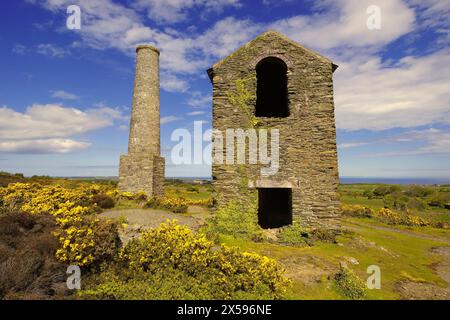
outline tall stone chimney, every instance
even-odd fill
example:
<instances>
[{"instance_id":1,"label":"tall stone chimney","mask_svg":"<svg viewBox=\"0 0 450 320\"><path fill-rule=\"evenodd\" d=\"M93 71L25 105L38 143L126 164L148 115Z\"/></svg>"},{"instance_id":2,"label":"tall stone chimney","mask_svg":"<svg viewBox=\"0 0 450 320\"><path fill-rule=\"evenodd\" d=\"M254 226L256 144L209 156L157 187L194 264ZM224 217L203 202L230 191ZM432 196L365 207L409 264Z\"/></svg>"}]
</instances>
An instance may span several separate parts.
<instances>
[{"instance_id":1,"label":"tall stone chimney","mask_svg":"<svg viewBox=\"0 0 450 320\"><path fill-rule=\"evenodd\" d=\"M160 87L159 64L159 50L153 46L145 44L146 45L139 45L136 49L136 57L135 76L132 105L128 150L128 154L120 156L119 177L119 182L118 186L119 190L133 192L143 191L150 196L159 196L163 195L164 172L164 159L160 155Z\"/></svg>"}]
</instances>

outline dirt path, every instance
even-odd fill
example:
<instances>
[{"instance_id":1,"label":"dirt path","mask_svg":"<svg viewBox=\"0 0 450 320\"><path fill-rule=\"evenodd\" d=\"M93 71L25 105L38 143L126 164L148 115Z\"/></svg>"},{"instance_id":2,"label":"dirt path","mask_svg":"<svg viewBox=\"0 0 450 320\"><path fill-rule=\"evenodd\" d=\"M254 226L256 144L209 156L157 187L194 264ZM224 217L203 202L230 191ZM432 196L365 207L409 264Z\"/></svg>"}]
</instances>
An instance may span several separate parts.
<instances>
[{"instance_id":1,"label":"dirt path","mask_svg":"<svg viewBox=\"0 0 450 320\"><path fill-rule=\"evenodd\" d=\"M188 214L178 214L162 210L152 209L123 209L121 210L107 210L100 214L101 217L116 219L122 216L126 217L129 225L139 225L145 228L154 228L158 226L162 223L168 220L176 219L181 225L185 225L191 229L196 230L203 224L204 218L201 216L202 212L193 210L188 211Z\"/></svg>"},{"instance_id":2,"label":"dirt path","mask_svg":"<svg viewBox=\"0 0 450 320\"><path fill-rule=\"evenodd\" d=\"M416 232L412 231L404 230L393 228L368 224L362 222L346 221L346 224L349 224L362 227L367 227L372 228L378 230L387 231L402 234L417 238L431 240L439 242L442 242L447 244L450 245L450 238L443 237L424 234L420 234ZM346 225L346 227L350 229L350 230L355 229L357 229L357 227L355 228L351 226Z\"/></svg>"},{"instance_id":3,"label":"dirt path","mask_svg":"<svg viewBox=\"0 0 450 320\"><path fill-rule=\"evenodd\" d=\"M124 228L120 228L119 233L121 239L124 244L137 237L139 237L140 233L145 230L151 228L156 228L162 223L173 219L177 220L179 224L187 226L190 229L196 231L203 225L206 218L209 214L208 209L201 207L193 206L188 208L187 214L178 214L167 211L154 209L130 209L108 210L100 214L100 217L112 219L117 219L120 217L126 217L127 221L127 226Z\"/></svg>"}]
</instances>

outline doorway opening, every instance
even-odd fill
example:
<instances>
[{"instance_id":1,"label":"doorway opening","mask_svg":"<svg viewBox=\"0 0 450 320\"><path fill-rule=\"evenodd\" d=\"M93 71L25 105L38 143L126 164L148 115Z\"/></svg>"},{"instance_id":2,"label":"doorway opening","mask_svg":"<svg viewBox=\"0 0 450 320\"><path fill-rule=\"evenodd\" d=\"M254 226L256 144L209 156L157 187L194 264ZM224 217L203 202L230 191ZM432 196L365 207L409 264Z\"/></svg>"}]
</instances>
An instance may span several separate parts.
<instances>
[{"instance_id":1,"label":"doorway opening","mask_svg":"<svg viewBox=\"0 0 450 320\"><path fill-rule=\"evenodd\" d=\"M283 226L292 224L292 188L258 188L258 222L261 227L266 229L269 228L278 228Z\"/></svg>"}]
</instances>

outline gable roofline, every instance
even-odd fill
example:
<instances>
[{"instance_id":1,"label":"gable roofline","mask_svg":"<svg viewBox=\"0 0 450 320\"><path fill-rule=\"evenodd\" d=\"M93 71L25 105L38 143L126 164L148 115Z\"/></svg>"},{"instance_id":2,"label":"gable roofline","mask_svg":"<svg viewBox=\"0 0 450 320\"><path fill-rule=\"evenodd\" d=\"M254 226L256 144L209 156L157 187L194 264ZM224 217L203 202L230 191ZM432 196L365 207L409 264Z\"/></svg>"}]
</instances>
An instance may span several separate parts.
<instances>
[{"instance_id":1,"label":"gable roofline","mask_svg":"<svg viewBox=\"0 0 450 320\"><path fill-rule=\"evenodd\" d=\"M258 38L267 35L272 34L286 41L295 46L304 50L318 59L331 64L333 72L339 67L335 64L328 58L304 46L282 34L276 31L270 29L260 34L253 39L244 44L227 56L212 65L213 66L206 71L212 81L213 71L227 61L230 57L243 48L247 46L250 46L253 42L258 41Z\"/></svg>"}]
</instances>

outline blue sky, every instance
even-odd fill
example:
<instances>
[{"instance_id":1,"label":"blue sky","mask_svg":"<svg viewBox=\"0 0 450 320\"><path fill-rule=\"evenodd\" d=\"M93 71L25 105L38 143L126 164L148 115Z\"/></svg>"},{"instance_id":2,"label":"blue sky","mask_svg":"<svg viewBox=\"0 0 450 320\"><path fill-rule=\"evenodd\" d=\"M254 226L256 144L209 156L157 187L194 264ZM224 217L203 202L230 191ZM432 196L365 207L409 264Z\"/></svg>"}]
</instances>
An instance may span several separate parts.
<instances>
[{"instance_id":1,"label":"blue sky","mask_svg":"<svg viewBox=\"0 0 450 320\"><path fill-rule=\"evenodd\" d=\"M205 130L211 126L211 85L205 71L211 65L267 29L274 29L331 59L340 66L334 74L336 116L340 175L348 177L405 177L450 178L450 0L330 0L308 1L280 0L130 0L126 1L110 0L35 0L15 1L9 0L0 2L0 170L23 173L27 175L82 176L117 176L119 155L126 153L133 81L134 49L137 43L152 43L161 50L161 125L162 152L167 161L166 176L210 176L209 165L176 166L170 163L171 133L177 128L193 129L193 120L203 120ZM73 4L81 6L82 30L67 30L67 7ZM369 5L377 5L381 11L380 30L368 30L366 23L368 16L366 10Z\"/></svg>"}]
</instances>

